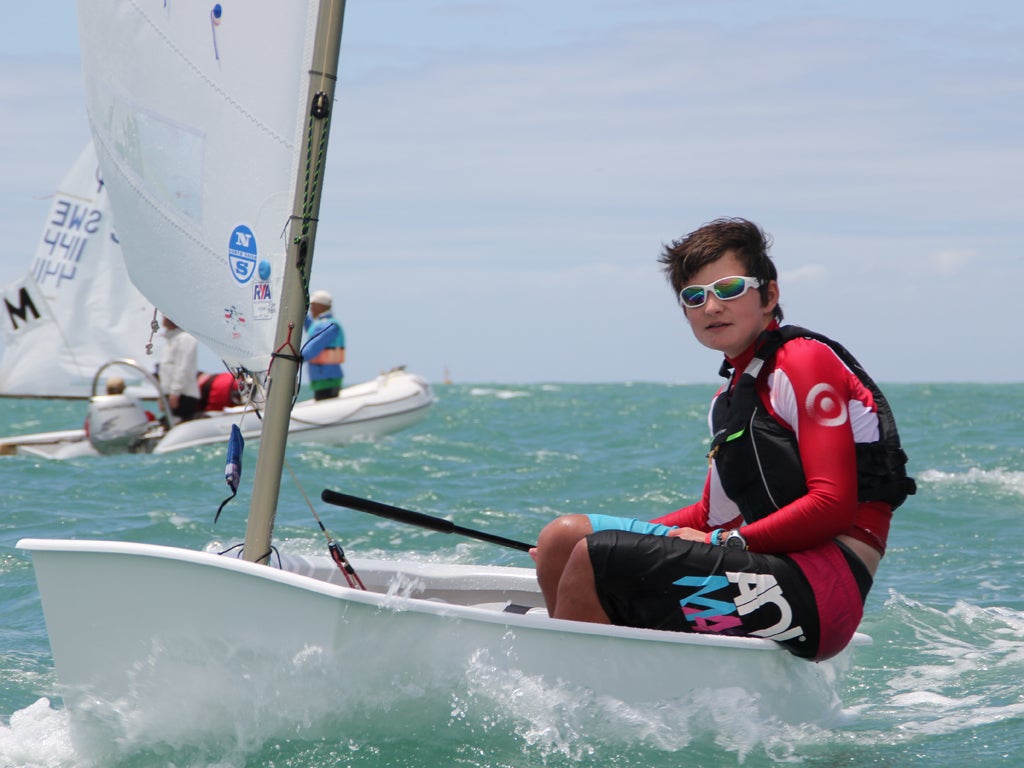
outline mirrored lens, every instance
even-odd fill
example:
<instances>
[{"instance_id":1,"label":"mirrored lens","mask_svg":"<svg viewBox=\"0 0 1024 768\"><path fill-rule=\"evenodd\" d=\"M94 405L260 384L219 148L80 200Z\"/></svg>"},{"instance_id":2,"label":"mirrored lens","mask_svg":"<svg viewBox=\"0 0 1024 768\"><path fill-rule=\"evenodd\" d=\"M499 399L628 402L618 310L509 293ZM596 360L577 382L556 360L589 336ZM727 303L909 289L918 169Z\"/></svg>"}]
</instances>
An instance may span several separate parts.
<instances>
[{"instance_id":1,"label":"mirrored lens","mask_svg":"<svg viewBox=\"0 0 1024 768\"><path fill-rule=\"evenodd\" d=\"M718 299L727 300L735 298L739 296L744 292L746 285L746 280L742 277L727 277L717 281L711 286Z\"/></svg>"},{"instance_id":2,"label":"mirrored lens","mask_svg":"<svg viewBox=\"0 0 1024 768\"><path fill-rule=\"evenodd\" d=\"M680 300L683 305L687 307L694 308L698 307L704 304L705 300L705 290L703 286L690 286L683 289L680 294Z\"/></svg>"}]
</instances>

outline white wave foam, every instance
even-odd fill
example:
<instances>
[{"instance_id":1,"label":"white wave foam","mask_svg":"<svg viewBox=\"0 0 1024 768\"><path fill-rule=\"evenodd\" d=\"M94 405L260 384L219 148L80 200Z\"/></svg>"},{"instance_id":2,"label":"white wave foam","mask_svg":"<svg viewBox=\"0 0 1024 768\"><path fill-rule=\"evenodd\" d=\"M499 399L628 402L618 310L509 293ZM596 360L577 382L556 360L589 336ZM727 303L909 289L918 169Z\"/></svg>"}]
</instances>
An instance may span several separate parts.
<instances>
[{"instance_id":1,"label":"white wave foam","mask_svg":"<svg viewBox=\"0 0 1024 768\"><path fill-rule=\"evenodd\" d=\"M522 390L510 390L494 388L475 387L470 390L469 395L476 397L490 396L499 399L509 399L532 396L530 392Z\"/></svg>"},{"instance_id":2,"label":"white wave foam","mask_svg":"<svg viewBox=\"0 0 1024 768\"><path fill-rule=\"evenodd\" d=\"M0 724L0 768L82 768L72 745L67 711L51 709L49 699L41 698L31 705L14 713L11 718L9 727Z\"/></svg>"},{"instance_id":3,"label":"white wave foam","mask_svg":"<svg viewBox=\"0 0 1024 768\"><path fill-rule=\"evenodd\" d=\"M953 734L984 725L1015 720L1024 716L1024 703L1019 696L1019 681L1024 672L1024 612L1004 607L982 607L959 601L946 613L893 592L886 604L887 620L896 622L898 637L888 647L901 649L903 664L884 681L883 695L871 707L889 718L888 731L901 734L936 735ZM884 741L889 737L875 733Z\"/></svg>"},{"instance_id":4,"label":"white wave foam","mask_svg":"<svg viewBox=\"0 0 1024 768\"><path fill-rule=\"evenodd\" d=\"M495 663L487 650L479 652L473 657L466 694L454 697L453 716L467 719L475 709L490 712L492 727L511 729L524 743L528 752L541 757L546 762L583 762L610 751L646 749L654 753L673 753L714 744L716 749L734 754L741 763L754 751L762 750L778 762L792 760L800 745L819 740L826 732L820 724L793 725L773 717L773 703L738 688L696 691L672 701L636 707L615 698L554 684Z\"/></svg>"},{"instance_id":5,"label":"white wave foam","mask_svg":"<svg viewBox=\"0 0 1024 768\"><path fill-rule=\"evenodd\" d=\"M1024 471L1001 469L989 469L972 468L964 472L948 472L935 469L929 469L919 473L916 478L921 482L947 486L969 486L978 485L989 486L1024 496Z\"/></svg>"}]
</instances>

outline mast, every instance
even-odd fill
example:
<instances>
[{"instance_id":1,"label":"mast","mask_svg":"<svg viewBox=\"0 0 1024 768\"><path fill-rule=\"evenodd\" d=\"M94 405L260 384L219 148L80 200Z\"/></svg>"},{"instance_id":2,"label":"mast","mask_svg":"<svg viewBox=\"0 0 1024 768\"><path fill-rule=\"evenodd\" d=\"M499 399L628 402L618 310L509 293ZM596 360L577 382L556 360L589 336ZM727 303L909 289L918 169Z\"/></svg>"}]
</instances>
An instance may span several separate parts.
<instances>
[{"instance_id":1,"label":"mast","mask_svg":"<svg viewBox=\"0 0 1024 768\"><path fill-rule=\"evenodd\" d=\"M244 560L266 563L270 555L273 524L278 502L293 395L300 362L297 358L308 301L308 286L325 168L326 152L337 74L345 0L322 0L319 6L312 63L305 102L307 125L300 138L306 144L301 163L289 230L288 258L285 266L275 344L278 355L273 358L267 381L267 397L244 547Z\"/></svg>"}]
</instances>

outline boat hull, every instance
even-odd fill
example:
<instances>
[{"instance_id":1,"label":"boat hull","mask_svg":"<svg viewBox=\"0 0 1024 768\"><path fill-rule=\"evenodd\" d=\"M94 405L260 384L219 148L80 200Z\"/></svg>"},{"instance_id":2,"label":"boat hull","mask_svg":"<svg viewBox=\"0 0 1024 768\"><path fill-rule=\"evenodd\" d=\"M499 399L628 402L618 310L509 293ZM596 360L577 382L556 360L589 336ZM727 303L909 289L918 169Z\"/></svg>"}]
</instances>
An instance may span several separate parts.
<instances>
[{"instance_id":1,"label":"boat hull","mask_svg":"<svg viewBox=\"0 0 1024 768\"><path fill-rule=\"evenodd\" d=\"M424 379L399 368L382 374L374 380L345 388L339 397L320 401L308 400L296 404L292 409L289 427L289 441L338 445L363 440L372 440L412 426L424 419L434 399L430 386ZM212 443L223 443L228 438L232 424L238 424L246 441L259 440L262 426L260 419L251 410L233 409L208 417L185 422L174 427L154 446L153 453L165 453Z\"/></svg>"},{"instance_id":2,"label":"boat hull","mask_svg":"<svg viewBox=\"0 0 1024 768\"><path fill-rule=\"evenodd\" d=\"M840 710L835 680L849 662L848 653L820 665L797 659L769 641L749 638L723 638L564 621L546 616L532 569L356 560L352 563L370 591L350 589L329 558L293 557L272 568L226 556L144 544L26 539L17 545L31 552L62 695L75 723L77 738L94 745L168 739L158 723L182 722L182 712L229 706L215 681L229 681L235 707L268 707L267 717L280 717L279 697L327 684L339 686L348 706L382 711L408 696L438 697L466 687L483 666L506 683L504 691L527 687L557 690L563 695L602 697L630 706L682 707L713 692L734 688L766 718L799 723L827 721ZM202 730L207 724L186 719L190 728ZM154 730L140 735L140 719Z\"/></svg>"}]
</instances>

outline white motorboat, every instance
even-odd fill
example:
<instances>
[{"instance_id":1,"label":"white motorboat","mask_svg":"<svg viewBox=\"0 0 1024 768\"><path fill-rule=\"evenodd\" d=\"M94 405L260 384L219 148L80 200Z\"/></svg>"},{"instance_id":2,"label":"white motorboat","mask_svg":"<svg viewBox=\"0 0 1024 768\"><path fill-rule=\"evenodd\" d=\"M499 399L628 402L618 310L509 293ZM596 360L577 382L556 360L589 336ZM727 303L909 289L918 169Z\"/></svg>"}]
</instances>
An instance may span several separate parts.
<instances>
[{"instance_id":1,"label":"white motorboat","mask_svg":"<svg viewBox=\"0 0 1024 768\"><path fill-rule=\"evenodd\" d=\"M167 428L149 412L143 402L130 395L109 395L97 394L103 371L113 368L135 367L138 375L156 391L158 402L165 403L158 382L132 360L114 360L97 370L93 383L94 392L87 417L90 427L0 437L0 456L21 454L50 459L63 459L121 453L148 453L161 454L206 445L227 443L233 424L238 426L246 442L260 440L262 404L255 403L202 413L199 417ZM338 397L317 401L311 399L297 402L292 411L289 426L289 438L297 442L336 445L375 440L415 425L424 419L435 400L431 386L425 379L400 367L380 373L375 379L343 388ZM164 414L169 413L169 407L165 404L158 409Z\"/></svg>"}]
</instances>

